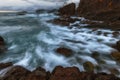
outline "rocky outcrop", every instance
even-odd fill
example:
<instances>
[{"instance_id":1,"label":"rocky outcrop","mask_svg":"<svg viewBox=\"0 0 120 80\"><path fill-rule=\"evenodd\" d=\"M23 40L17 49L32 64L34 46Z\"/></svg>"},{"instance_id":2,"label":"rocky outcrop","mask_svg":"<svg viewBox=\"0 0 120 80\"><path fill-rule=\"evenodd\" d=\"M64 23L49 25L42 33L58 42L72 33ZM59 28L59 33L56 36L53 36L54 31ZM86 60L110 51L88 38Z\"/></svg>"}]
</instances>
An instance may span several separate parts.
<instances>
[{"instance_id":1,"label":"rocky outcrop","mask_svg":"<svg viewBox=\"0 0 120 80\"><path fill-rule=\"evenodd\" d=\"M4 39L0 36L0 53L4 52L6 50L5 43Z\"/></svg>"},{"instance_id":2,"label":"rocky outcrop","mask_svg":"<svg viewBox=\"0 0 120 80\"><path fill-rule=\"evenodd\" d=\"M64 15L70 16L75 15L76 8L75 3L71 3L71 4L66 5L58 10L59 14L59 15L66 16Z\"/></svg>"},{"instance_id":3,"label":"rocky outcrop","mask_svg":"<svg viewBox=\"0 0 120 80\"><path fill-rule=\"evenodd\" d=\"M120 27L120 13L119 15L120 11L120 0L80 0L80 2L79 6L77 10L77 15L79 16L83 16L90 19L94 20L98 20L105 21L105 23L107 23L110 28L115 28L119 29Z\"/></svg>"},{"instance_id":4,"label":"rocky outcrop","mask_svg":"<svg viewBox=\"0 0 120 80\"><path fill-rule=\"evenodd\" d=\"M55 51L58 53L63 55L67 57L71 56L73 52L72 50L67 48L61 48L63 47L59 48Z\"/></svg>"},{"instance_id":5,"label":"rocky outcrop","mask_svg":"<svg viewBox=\"0 0 120 80\"><path fill-rule=\"evenodd\" d=\"M46 72L46 70L40 67L38 68L33 71L27 76L25 80L48 80L50 76L50 72Z\"/></svg>"},{"instance_id":6,"label":"rocky outcrop","mask_svg":"<svg viewBox=\"0 0 120 80\"><path fill-rule=\"evenodd\" d=\"M2 76L0 74L0 80L120 80L120 79L111 74L102 73L98 73L96 74L92 72L80 72L80 70L76 67L67 67L65 68L61 66L54 67L56 68L51 72L53 73L48 72L44 69L40 67L32 71L32 72L20 66L14 66L10 68L9 69L5 74L6 75Z\"/></svg>"},{"instance_id":7,"label":"rocky outcrop","mask_svg":"<svg viewBox=\"0 0 120 80\"><path fill-rule=\"evenodd\" d=\"M74 67L70 67L64 68L60 66L57 66L53 71L49 80L79 80L80 78L79 79L80 73L80 72L78 68Z\"/></svg>"},{"instance_id":8,"label":"rocky outcrop","mask_svg":"<svg viewBox=\"0 0 120 80\"><path fill-rule=\"evenodd\" d=\"M5 76L0 79L1 80L25 80L25 78L29 75L27 74L32 73L30 71L20 66L16 66L12 67L9 71L8 69L8 72L6 72Z\"/></svg>"}]
</instances>

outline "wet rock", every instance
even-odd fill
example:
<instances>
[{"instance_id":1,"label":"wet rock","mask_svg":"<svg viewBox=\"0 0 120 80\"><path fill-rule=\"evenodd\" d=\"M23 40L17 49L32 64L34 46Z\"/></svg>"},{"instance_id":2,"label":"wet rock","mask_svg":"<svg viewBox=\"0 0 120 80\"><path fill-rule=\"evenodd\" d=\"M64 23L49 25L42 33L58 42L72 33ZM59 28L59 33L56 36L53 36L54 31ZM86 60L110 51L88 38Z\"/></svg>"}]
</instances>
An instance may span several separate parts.
<instances>
[{"instance_id":1,"label":"wet rock","mask_svg":"<svg viewBox=\"0 0 120 80\"><path fill-rule=\"evenodd\" d=\"M80 3L78 8L77 9L77 15L81 16L85 16L83 17L88 18L94 20L98 20L103 21L109 26L105 26L105 27L114 29L118 29L120 28L120 24L119 20L120 14L119 15L120 11L120 0L80 0Z\"/></svg>"},{"instance_id":2,"label":"wet rock","mask_svg":"<svg viewBox=\"0 0 120 80\"><path fill-rule=\"evenodd\" d=\"M94 80L120 80L119 78L115 77L115 75L111 74L101 73L96 74L94 76ZM92 80L93 80L93 79L92 78Z\"/></svg>"},{"instance_id":3,"label":"wet rock","mask_svg":"<svg viewBox=\"0 0 120 80\"><path fill-rule=\"evenodd\" d=\"M59 14L63 16L64 15L69 15L70 16L75 15L76 8L75 3L71 3L71 4L66 5L58 10Z\"/></svg>"},{"instance_id":4,"label":"wet rock","mask_svg":"<svg viewBox=\"0 0 120 80\"><path fill-rule=\"evenodd\" d=\"M76 18L74 18L74 19L70 17L66 16L68 17L62 17L55 19L51 21L49 21L49 22L59 25L66 26L70 26L71 23L75 23L73 22L80 20Z\"/></svg>"},{"instance_id":5,"label":"wet rock","mask_svg":"<svg viewBox=\"0 0 120 80\"><path fill-rule=\"evenodd\" d=\"M0 53L4 52L6 50L5 43L4 39L0 36Z\"/></svg>"},{"instance_id":6,"label":"wet rock","mask_svg":"<svg viewBox=\"0 0 120 80\"><path fill-rule=\"evenodd\" d=\"M16 13L18 14L16 15L26 15L27 13L27 11L21 11Z\"/></svg>"},{"instance_id":7,"label":"wet rock","mask_svg":"<svg viewBox=\"0 0 120 80\"><path fill-rule=\"evenodd\" d=\"M73 53L73 51L72 50L67 48L61 48L63 47L59 48L55 51L58 53L63 55L67 57L71 56Z\"/></svg>"},{"instance_id":8,"label":"wet rock","mask_svg":"<svg viewBox=\"0 0 120 80\"><path fill-rule=\"evenodd\" d=\"M120 32L116 31L115 31L111 34L113 34L113 37L118 37L120 34Z\"/></svg>"},{"instance_id":9,"label":"wet rock","mask_svg":"<svg viewBox=\"0 0 120 80\"><path fill-rule=\"evenodd\" d=\"M35 70L30 74L28 76L25 80L48 80L50 76L50 72L46 72L46 70L40 67Z\"/></svg>"},{"instance_id":10,"label":"wet rock","mask_svg":"<svg viewBox=\"0 0 120 80\"><path fill-rule=\"evenodd\" d=\"M80 72L79 69L76 67L70 67L64 68L60 66L57 66L53 71L49 80L80 80L79 78L80 74L79 76Z\"/></svg>"},{"instance_id":11,"label":"wet rock","mask_svg":"<svg viewBox=\"0 0 120 80\"><path fill-rule=\"evenodd\" d=\"M0 63L0 70L4 69L5 68L9 67L13 65L12 62L7 62L9 63Z\"/></svg>"},{"instance_id":12,"label":"wet rock","mask_svg":"<svg viewBox=\"0 0 120 80\"><path fill-rule=\"evenodd\" d=\"M120 73L119 70L115 69L117 68L113 68L108 70L112 73L110 74L118 75Z\"/></svg>"},{"instance_id":13,"label":"wet rock","mask_svg":"<svg viewBox=\"0 0 120 80\"><path fill-rule=\"evenodd\" d=\"M120 51L120 41L117 41L116 46L117 50Z\"/></svg>"},{"instance_id":14,"label":"wet rock","mask_svg":"<svg viewBox=\"0 0 120 80\"><path fill-rule=\"evenodd\" d=\"M91 62L87 61L89 62L85 62L83 65L84 69L88 72L94 72L94 66Z\"/></svg>"},{"instance_id":15,"label":"wet rock","mask_svg":"<svg viewBox=\"0 0 120 80\"><path fill-rule=\"evenodd\" d=\"M120 52L115 52L111 53L111 55L116 61L120 62Z\"/></svg>"},{"instance_id":16,"label":"wet rock","mask_svg":"<svg viewBox=\"0 0 120 80\"><path fill-rule=\"evenodd\" d=\"M4 77L3 76L1 80L25 80L25 79L30 72L31 74L31 72L24 68L20 66L15 66L13 67L6 73Z\"/></svg>"}]
</instances>

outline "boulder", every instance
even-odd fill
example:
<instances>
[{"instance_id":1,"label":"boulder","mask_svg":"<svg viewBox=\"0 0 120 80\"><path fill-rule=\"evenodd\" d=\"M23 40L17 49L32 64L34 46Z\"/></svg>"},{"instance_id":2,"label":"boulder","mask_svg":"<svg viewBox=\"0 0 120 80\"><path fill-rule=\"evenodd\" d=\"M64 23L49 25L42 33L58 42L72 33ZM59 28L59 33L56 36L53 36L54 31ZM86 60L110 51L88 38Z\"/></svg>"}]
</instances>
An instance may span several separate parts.
<instances>
[{"instance_id":1,"label":"boulder","mask_svg":"<svg viewBox=\"0 0 120 80\"><path fill-rule=\"evenodd\" d=\"M71 4L66 5L59 9L58 11L60 15L64 16L65 15L70 16L75 15L76 7L75 3L71 3Z\"/></svg>"},{"instance_id":2,"label":"boulder","mask_svg":"<svg viewBox=\"0 0 120 80\"><path fill-rule=\"evenodd\" d=\"M56 52L63 55L67 57L71 56L73 53L74 52L70 49L61 47L57 49Z\"/></svg>"},{"instance_id":3,"label":"boulder","mask_svg":"<svg viewBox=\"0 0 120 80\"><path fill-rule=\"evenodd\" d=\"M28 74L32 73L30 71L20 66L15 66L13 67L9 70L8 71L5 75L6 76L2 77L2 79L0 80L25 80L25 79L28 75Z\"/></svg>"},{"instance_id":4,"label":"boulder","mask_svg":"<svg viewBox=\"0 0 120 80\"><path fill-rule=\"evenodd\" d=\"M31 72L33 73L30 73L26 79L24 80L48 80L50 75L50 72L46 72L46 70L40 67L35 70Z\"/></svg>"},{"instance_id":5,"label":"boulder","mask_svg":"<svg viewBox=\"0 0 120 80\"><path fill-rule=\"evenodd\" d=\"M53 71L49 80L80 80L79 78L80 74L79 76L80 72L79 69L76 67L70 67L64 68L60 66L57 66Z\"/></svg>"},{"instance_id":6,"label":"boulder","mask_svg":"<svg viewBox=\"0 0 120 80\"><path fill-rule=\"evenodd\" d=\"M1 70L8 67L12 66L14 64L11 62L7 62L9 63L0 63L0 70Z\"/></svg>"}]
</instances>

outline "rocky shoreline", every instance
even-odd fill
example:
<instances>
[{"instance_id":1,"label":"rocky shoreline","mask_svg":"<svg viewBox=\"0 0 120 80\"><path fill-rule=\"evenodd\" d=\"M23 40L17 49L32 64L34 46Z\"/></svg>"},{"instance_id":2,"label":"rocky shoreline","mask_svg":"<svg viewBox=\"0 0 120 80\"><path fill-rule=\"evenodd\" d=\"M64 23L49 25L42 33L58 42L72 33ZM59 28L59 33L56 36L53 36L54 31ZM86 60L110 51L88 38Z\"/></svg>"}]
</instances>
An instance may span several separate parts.
<instances>
[{"instance_id":1,"label":"rocky shoreline","mask_svg":"<svg viewBox=\"0 0 120 80\"><path fill-rule=\"evenodd\" d=\"M120 80L119 78L112 74L101 73L87 72L82 72L76 67L67 67L65 68L61 66L56 66L52 72L47 71L44 69L40 67L36 68L35 70L31 71L28 70L23 67L19 66L12 66L12 63L1 63L0 66L0 71L2 70L6 71L5 73L0 75L0 80Z\"/></svg>"},{"instance_id":2,"label":"rocky shoreline","mask_svg":"<svg viewBox=\"0 0 120 80\"><path fill-rule=\"evenodd\" d=\"M81 17L85 17L86 19L90 19L88 20L82 21L82 23L87 24L88 24L88 25L84 27L93 28L103 28L115 30L119 30L120 28L120 13L119 15L120 11L120 0L106 0L108 1L104 0L90 0L84 1L86 0L80 0L80 1L79 5L77 9L76 8L74 3L69 4L63 7L58 10L58 13L61 17L54 20L52 22L59 25L70 26L70 24L75 22L76 21L80 21L81 23L81 20L77 19L71 19L71 16ZM78 25L77 27L79 27Z\"/></svg>"},{"instance_id":3,"label":"rocky shoreline","mask_svg":"<svg viewBox=\"0 0 120 80\"><path fill-rule=\"evenodd\" d=\"M81 27L79 22L81 22L84 26L88 28L92 28L94 30L98 28L105 28L114 30L116 31L112 34L117 37L120 33L119 34L120 28L120 0L81 0L78 8L76 10L76 7L74 3L69 4L63 7L58 10L60 16L61 17L50 21L48 21L54 23L54 24L66 26L70 28L71 28L71 23L72 24L75 24L73 25L72 26ZM103 73L105 72L99 73L95 73L94 70L94 65L90 62L85 62L83 65L85 72L80 71L77 67L68 67L56 66L52 72L47 71L43 68L39 67L32 71L29 70L21 66L15 65L11 62L7 62L9 63L0 63L0 80L120 80L120 78L116 77L115 74L119 74L120 73L118 70L114 69L111 70L111 74ZM110 55L111 59L112 57L118 64L120 61L120 41L118 41L115 45L111 46L116 49L116 52L112 52ZM56 52L65 56L65 57L69 57L72 56L72 50L63 47L56 49ZM7 50L6 49L5 41L0 35L0 53L2 53ZM17 15L23 15L27 13L25 12L22 12ZM96 58L98 55L94 53L92 56ZM80 17L84 17L88 19L77 18ZM74 23L77 21L79 21L78 23ZM86 23L88 25L85 25Z\"/></svg>"}]
</instances>

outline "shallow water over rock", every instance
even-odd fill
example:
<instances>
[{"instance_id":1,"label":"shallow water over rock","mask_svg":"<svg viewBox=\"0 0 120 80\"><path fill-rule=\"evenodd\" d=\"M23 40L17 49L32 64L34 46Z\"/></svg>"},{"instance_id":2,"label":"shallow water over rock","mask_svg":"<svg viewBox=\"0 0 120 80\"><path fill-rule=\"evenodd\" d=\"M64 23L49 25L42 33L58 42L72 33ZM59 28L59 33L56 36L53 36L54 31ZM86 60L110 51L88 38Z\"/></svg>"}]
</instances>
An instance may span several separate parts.
<instances>
[{"instance_id":1,"label":"shallow water over rock","mask_svg":"<svg viewBox=\"0 0 120 80\"><path fill-rule=\"evenodd\" d=\"M120 36L114 36L113 33L114 31L107 29L91 29L83 27L79 28L72 26L71 30L70 28L52 24L47 22L49 20L58 17L52 13L42 13L38 16L34 14L29 14L22 16L1 16L0 21L0 35L4 38L7 45L7 47L8 51L2 54L0 54L0 62L13 62L15 66L16 65L20 65L25 67L28 69L32 70L37 67L39 66L43 67L47 70L53 70L55 66L61 65L65 67L73 66L77 66L81 71L84 71L83 64L84 62L88 61L95 65L96 67L95 72L97 72L101 71L110 73L110 71L108 70L115 68L119 70L120 68L119 66L120 64L118 63L110 56L111 52L117 51L111 47L120 39ZM62 47L64 47L69 49L73 51L73 55L69 57L65 57L64 55L58 54L57 55L56 49ZM95 53L99 56L93 57L93 53Z\"/></svg>"}]
</instances>

